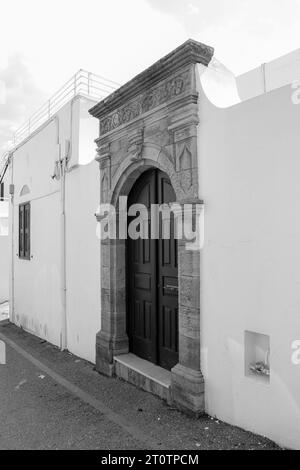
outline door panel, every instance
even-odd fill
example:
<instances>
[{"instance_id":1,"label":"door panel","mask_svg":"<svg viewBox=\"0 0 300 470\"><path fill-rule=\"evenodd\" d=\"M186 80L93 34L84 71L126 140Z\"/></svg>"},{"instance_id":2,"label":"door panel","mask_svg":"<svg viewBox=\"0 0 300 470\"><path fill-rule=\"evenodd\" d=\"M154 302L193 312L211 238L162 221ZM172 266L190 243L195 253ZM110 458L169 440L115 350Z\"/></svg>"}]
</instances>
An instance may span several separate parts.
<instances>
[{"instance_id":1,"label":"door panel","mask_svg":"<svg viewBox=\"0 0 300 470\"><path fill-rule=\"evenodd\" d=\"M156 330L157 330L156 312L156 266L155 262L156 256L156 247L155 240L144 240L140 239L136 240L128 239L127 244L127 296L128 300L127 324L130 351L145 359L155 363L157 362ZM133 204L140 203L149 208L155 200L155 185L154 172L141 176L136 184L128 199L128 207ZM129 224L133 218L128 218Z\"/></svg>"},{"instance_id":2,"label":"door panel","mask_svg":"<svg viewBox=\"0 0 300 470\"><path fill-rule=\"evenodd\" d=\"M171 217L170 240L137 240L127 239L127 328L130 351L141 357L170 370L178 361L178 278L177 255L177 242L174 238L174 221ZM142 203L149 208L149 218L151 204L161 204L175 201L175 194L167 176L158 170L151 170L140 177L131 192L128 199L128 206L138 203ZM162 221L160 221L160 238L162 234ZM149 219L149 232L151 234L151 223ZM128 223L133 219L129 218Z\"/></svg>"},{"instance_id":3,"label":"door panel","mask_svg":"<svg viewBox=\"0 0 300 470\"><path fill-rule=\"evenodd\" d=\"M174 217L171 212L170 225L170 239L166 240L162 240L162 223L160 223L160 237L158 241L158 296L159 340L159 363L163 368L170 369L178 363L178 277L177 254L177 240L174 239ZM176 199L174 191L169 180L163 173L159 172L158 177L158 204L175 202Z\"/></svg>"}]
</instances>

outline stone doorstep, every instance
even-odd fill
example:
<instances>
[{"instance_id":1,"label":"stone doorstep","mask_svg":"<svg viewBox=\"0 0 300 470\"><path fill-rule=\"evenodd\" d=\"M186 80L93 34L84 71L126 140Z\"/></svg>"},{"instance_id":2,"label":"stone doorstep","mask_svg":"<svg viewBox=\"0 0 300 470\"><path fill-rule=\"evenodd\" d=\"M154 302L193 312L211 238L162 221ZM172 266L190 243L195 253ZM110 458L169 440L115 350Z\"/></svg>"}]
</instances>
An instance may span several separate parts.
<instances>
[{"instance_id":1,"label":"stone doorstep","mask_svg":"<svg viewBox=\"0 0 300 470\"><path fill-rule=\"evenodd\" d=\"M157 396L166 401L170 404L171 400L170 388L171 386L171 372L140 358L133 354L130 353L114 357L115 371L116 376L140 388Z\"/></svg>"}]
</instances>

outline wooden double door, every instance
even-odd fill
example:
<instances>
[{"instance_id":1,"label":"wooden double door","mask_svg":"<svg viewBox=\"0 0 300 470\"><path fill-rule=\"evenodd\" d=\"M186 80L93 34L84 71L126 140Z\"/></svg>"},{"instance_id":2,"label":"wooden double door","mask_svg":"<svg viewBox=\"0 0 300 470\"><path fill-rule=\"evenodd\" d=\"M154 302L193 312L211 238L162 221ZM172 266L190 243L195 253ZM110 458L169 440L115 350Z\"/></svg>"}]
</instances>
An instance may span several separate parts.
<instances>
[{"instance_id":1,"label":"wooden double door","mask_svg":"<svg viewBox=\"0 0 300 470\"><path fill-rule=\"evenodd\" d=\"M128 208L134 204L142 204L148 208L148 218L144 223L148 224L149 239L136 239L128 238L127 243L127 331L130 351L138 356L169 370L178 363L178 278L177 241L174 237L174 218L172 214L170 220L170 239L162 239L163 224L169 221L163 222L161 217L157 229L158 230L156 239L151 238L151 205L174 202L176 198L168 176L157 169L145 172L137 181L132 189L128 198ZM128 217L128 225L132 222L133 218Z\"/></svg>"}]
</instances>

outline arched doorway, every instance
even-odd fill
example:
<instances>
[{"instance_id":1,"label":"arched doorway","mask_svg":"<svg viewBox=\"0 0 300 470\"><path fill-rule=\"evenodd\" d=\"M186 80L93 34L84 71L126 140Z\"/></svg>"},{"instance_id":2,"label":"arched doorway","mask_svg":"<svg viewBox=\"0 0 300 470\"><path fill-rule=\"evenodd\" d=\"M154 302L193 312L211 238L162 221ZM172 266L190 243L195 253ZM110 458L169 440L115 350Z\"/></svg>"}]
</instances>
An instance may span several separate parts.
<instances>
[{"instance_id":1,"label":"arched doorway","mask_svg":"<svg viewBox=\"0 0 300 470\"><path fill-rule=\"evenodd\" d=\"M178 362L178 278L177 241L174 237L174 219L172 213L170 220L170 237L162 240L162 217L159 224L157 239L151 239L151 224L150 217L152 204L161 204L175 202L176 196L168 176L158 169L151 169L142 174L131 189L128 199L128 208L134 204L142 204L147 207L149 216L148 223L149 238L135 240L129 237L126 244L127 276L126 294L127 302L126 308L127 312L126 316L127 332L129 340L129 351L141 357L170 371ZM127 223L131 223L130 217Z\"/></svg>"},{"instance_id":2,"label":"arched doorway","mask_svg":"<svg viewBox=\"0 0 300 470\"><path fill-rule=\"evenodd\" d=\"M97 159L100 170L100 187L101 203L113 205L116 211L117 221L121 220L120 196L127 197L140 176L155 167L168 175L176 195L176 202L182 209L184 205L202 204L199 180L199 165L202 148L199 144L199 99L198 63L207 66L213 55L212 49L193 41L189 41L123 86L116 92L92 108L89 112L99 120L99 136L97 140ZM178 362L170 371L159 371L144 360L136 360L129 352L129 345L126 304L131 290L126 288L126 253L127 241L123 238L101 240L101 328L96 337L96 370L109 376L117 375L138 386L153 392L156 388L150 380L153 373L161 386L161 376L166 376L167 389L160 395L179 408L199 416L205 410L204 389L204 379L201 371L200 316L200 250L187 241L184 235L178 242L178 337ZM156 290L161 285L156 279ZM161 335L162 327L155 334ZM160 318L156 309L156 321Z\"/></svg>"}]
</instances>

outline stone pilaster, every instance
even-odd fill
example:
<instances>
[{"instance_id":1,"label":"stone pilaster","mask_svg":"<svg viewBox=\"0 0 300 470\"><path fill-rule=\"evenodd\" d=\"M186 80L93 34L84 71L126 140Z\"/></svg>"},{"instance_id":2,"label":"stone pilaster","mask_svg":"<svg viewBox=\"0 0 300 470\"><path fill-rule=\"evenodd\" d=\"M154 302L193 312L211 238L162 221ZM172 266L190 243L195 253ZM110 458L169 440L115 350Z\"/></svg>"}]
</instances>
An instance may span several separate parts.
<instances>
[{"instance_id":1,"label":"stone pilaster","mask_svg":"<svg viewBox=\"0 0 300 470\"><path fill-rule=\"evenodd\" d=\"M114 356L127 353L128 351L128 338L126 334L126 285L125 264L122 262L125 258L125 240L103 240L101 244L101 331L97 334L96 345L96 368L100 372L110 376L114 375L114 367L113 360Z\"/></svg>"},{"instance_id":2,"label":"stone pilaster","mask_svg":"<svg viewBox=\"0 0 300 470\"><path fill-rule=\"evenodd\" d=\"M126 297L125 268L120 268L120 260L125 259L125 240L101 240L101 330L96 337L96 369L103 374L110 376L114 375L114 356L128 352L128 338L126 334L126 308L125 295ZM99 146L97 150L98 155L96 159L99 163L100 171L100 177L101 203L108 203L110 199L111 183L111 157L109 144Z\"/></svg>"},{"instance_id":3,"label":"stone pilaster","mask_svg":"<svg viewBox=\"0 0 300 470\"><path fill-rule=\"evenodd\" d=\"M171 387L172 399L174 403L181 409L197 416L204 412L204 380L201 372L200 363L200 254L199 250L188 250L185 242L181 241L179 245L179 321L179 362L172 370Z\"/></svg>"},{"instance_id":4,"label":"stone pilaster","mask_svg":"<svg viewBox=\"0 0 300 470\"><path fill-rule=\"evenodd\" d=\"M179 295L179 363L172 369L171 388L172 401L179 408L196 416L204 413L204 381L200 364L200 245L190 249L189 240L182 239L179 244L178 253L179 264L178 269ZM190 209L197 204L202 203L199 199L197 138L197 128L199 124L197 101L193 96L180 110L170 115L168 129L172 133L176 159L176 170L181 190L181 204L183 208L186 204Z\"/></svg>"}]
</instances>

